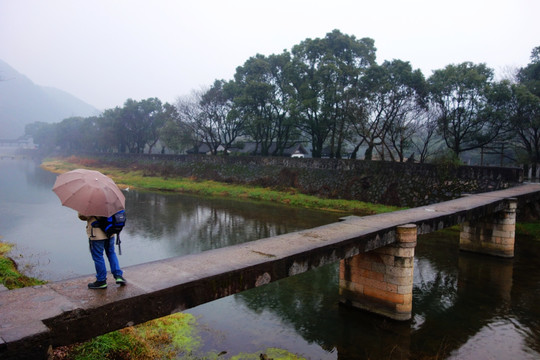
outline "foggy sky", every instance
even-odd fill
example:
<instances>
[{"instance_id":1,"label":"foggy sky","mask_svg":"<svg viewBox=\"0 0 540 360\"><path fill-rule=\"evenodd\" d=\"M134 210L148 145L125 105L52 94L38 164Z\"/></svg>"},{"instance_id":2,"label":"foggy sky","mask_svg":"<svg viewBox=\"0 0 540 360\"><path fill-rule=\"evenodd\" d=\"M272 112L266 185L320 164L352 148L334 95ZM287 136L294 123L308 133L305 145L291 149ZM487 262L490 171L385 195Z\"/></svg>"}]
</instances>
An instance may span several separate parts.
<instances>
[{"instance_id":1,"label":"foggy sky","mask_svg":"<svg viewBox=\"0 0 540 360\"><path fill-rule=\"evenodd\" d=\"M158 96L163 102L174 102L176 98L212 84L215 79L232 79L236 68L258 53L265 55L278 54L308 38L323 37L334 29L358 38L369 37L375 40L378 63L394 59L409 61L414 68L420 68L427 78L433 70L465 61L485 63L499 73L510 67L521 67L529 63L531 50L540 44L540 0L462 0L448 1L426 0L333 1L303 0L280 0L268 1L246 0L213 1L147 0L0 0L0 58L39 85L50 86L69 92L97 108L106 109L121 106L128 97L137 100Z\"/></svg>"}]
</instances>

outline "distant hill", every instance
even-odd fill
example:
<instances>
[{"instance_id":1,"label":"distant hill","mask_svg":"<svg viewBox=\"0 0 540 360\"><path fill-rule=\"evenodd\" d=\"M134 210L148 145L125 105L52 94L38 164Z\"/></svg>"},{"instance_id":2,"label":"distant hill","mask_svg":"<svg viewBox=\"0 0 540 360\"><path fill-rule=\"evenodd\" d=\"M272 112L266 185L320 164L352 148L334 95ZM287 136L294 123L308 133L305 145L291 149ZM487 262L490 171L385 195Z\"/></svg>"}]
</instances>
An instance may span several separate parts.
<instances>
[{"instance_id":1,"label":"distant hill","mask_svg":"<svg viewBox=\"0 0 540 360\"><path fill-rule=\"evenodd\" d=\"M0 60L0 139L14 139L24 135L24 125L38 121L53 123L59 122L66 118L77 116L86 117L99 114L99 110L70 94L58 89L36 85L28 78L14 69L4 61Z\"/></svg>"}]
</instances>

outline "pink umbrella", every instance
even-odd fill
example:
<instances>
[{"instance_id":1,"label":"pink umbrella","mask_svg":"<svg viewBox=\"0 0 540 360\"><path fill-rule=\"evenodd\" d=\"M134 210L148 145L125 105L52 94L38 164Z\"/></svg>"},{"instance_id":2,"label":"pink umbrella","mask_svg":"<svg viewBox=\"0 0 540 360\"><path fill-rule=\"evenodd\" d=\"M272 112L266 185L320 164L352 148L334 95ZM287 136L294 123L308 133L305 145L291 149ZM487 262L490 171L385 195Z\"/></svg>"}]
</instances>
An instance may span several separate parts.
<instances>
[{"instance_id":1,"label":"pink umbrella","mask_svg":"<svg viewBox=\"0 0 540 360\"><path fill-rule=\"evenodd\" d=\"M77 211L83 215L90 216L103 216L108 217L121 210L125 209L125 197L112 179L97 171L82 169L77 169L65 173L58 176L52 189L60 199L62 204Z\"/></svg>"}]
</instances>

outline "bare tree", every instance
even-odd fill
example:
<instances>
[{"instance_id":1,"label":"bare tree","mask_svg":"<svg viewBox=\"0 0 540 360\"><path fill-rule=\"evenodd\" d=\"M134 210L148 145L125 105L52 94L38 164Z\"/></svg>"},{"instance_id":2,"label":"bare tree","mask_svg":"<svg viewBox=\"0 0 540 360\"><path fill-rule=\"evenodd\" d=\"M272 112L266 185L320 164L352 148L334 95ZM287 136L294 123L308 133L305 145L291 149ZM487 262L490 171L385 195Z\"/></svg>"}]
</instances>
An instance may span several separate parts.
<instances>
[{"instance_id":1,"label":"bare tree","mask_svg":"<svg viewBox=\"0 0 540 360\"><path fill-rule=\"evenodd\" d=\"M200 105L202 95L206 90L200 89L202 90L193 90L190 95L184 96L177 99L176 108L178 116L175 124L169 124L169 127L173 129L177 134L169 146L173 145L175 148L179 148L181 143L186 140L192 144L192 147L198 151L199 146L203 143L203 124L201 124L202 112Z\"/></svg>"},{"instance_id":2,"label":"bare tree","mask_svg":"<svg viewBox=\"0 0 540 360\"><path fill-rule=\"evenodd\" d=\"M418 155L417 160L421 163L426 162L441 142L441 138L437 138L437 120L439 116L433 107L427 107L429 108L424 108L417 112L415 117L411 126L414 130L414 134L411 138L412 147Z\"/></svg>"}]
</instances>

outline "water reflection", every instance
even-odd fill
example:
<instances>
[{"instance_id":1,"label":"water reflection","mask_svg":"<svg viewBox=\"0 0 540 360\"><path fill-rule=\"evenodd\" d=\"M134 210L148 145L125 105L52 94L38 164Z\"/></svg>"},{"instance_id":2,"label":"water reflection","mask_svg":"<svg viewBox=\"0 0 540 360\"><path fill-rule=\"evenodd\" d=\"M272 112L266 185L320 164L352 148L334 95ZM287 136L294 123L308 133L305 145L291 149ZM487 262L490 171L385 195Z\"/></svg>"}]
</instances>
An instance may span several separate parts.
<instances>
[{"instance_id":1,"label":"water reflection","mask_svg":"<svg viewBox=\"0 0 540 360\"><path fill-rule=\"evenodd\" d=\"M31 160L19 161L21 160L0 159L0 202L20 202L28 204L35 203L40 203L48 199L48 195L42 191L48 188L51 181L53 182L57 175L44 171L38 167L39 164ZM24 189L26 191L19 191Z\"/></svg>"},{"instance_id":2,"label":"water reflection","mask_svg":"<svg viewBox=\"0 0 540 360\"><path fill-rule=\"evenodd\" d=\"M207 199L200 197L174 194L130 191L126 195L126 205L129 222L125 229L130 239L135 238L139 242L147 244L158 243L169 256L186 255L277 235L323 224L333 221L337 221L338 215L330 215L322 212L285 208L270 204L243 202L227 199Z\"/></svg>"},{"instance_id":3,"label":"water reflection","mask_svg":"<svg viewBox=\"0 0 540 360\"><path fill-rule=\"evenodd\" d=\"M435 358L466 359L506 359L511 358L528 359L539 358L539 289L537 276L523 276L528 267L519 265L525 255L536 255L540 248L533 240L521 239L523 243L516 259L511 260L458 252L457 232L448 236L424 236L419 242L416 258L413 297L413 319L409 322L396 322L374 315L338 306L337 286L338 272L337 266L331 265L282 281L235 295L238 302L255 312L270 311L300 334L305 341L318 344L325 351L311 356L313 358L364 359L412 359Z\"/></svg>"}]
</instances>

